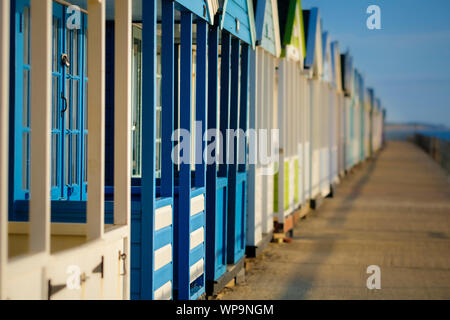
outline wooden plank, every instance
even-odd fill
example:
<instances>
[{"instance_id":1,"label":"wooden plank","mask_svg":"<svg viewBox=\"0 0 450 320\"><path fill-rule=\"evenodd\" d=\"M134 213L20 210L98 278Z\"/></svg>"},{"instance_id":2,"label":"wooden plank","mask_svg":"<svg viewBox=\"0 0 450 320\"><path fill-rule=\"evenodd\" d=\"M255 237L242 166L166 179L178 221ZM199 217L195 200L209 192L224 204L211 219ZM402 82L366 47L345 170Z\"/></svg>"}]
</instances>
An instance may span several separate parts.
<instances>
[{"instance_id":1,"label":"wooden plank","mask_svg":"<svg viewBox=\"0 0 450 320\"><path fill-rule=\"evenodd\" d=\"M175 284L178 289L178 299L185 300L190 300L190 289L189 256L190 250L189 245L191 201L191 138L184 142L183 158L188 159L180 163L179 207L177 225L175 229L178 235L177 257L178 267L175 271L178 275L178 283ZM192 76L192 29L193 15L189 12L181 12L181 27L180 70L180 129L191 132Z\"/></svg>"},{"instance_id":2,"label":"wooden plank","mask_svg":"<svg viewBox=\"0 0 450 320\"><path fill-rule=\"evenodd\" d=\"M230 98L230 73L231 41L231 36L227 31L222 32L221 49L221 70L220 77L221 75L220 84L220 123L219 125L221 137L219 148L220 152L219 167L219 177L228 177L228 165L226 160L228 155L227 144L227 130L229 126Z\"/></svg>"},{"instance_id":3,"label":"wooden plank","mask_svg":"<svg viewBox=\"0 0 450 320\"><path fill-rule=\"evenodd\" d=\"M236 209L237 205L237 176L238 164L237 149L239 142L237 133L239 121L239 91L240 67L241 41L237 38L233 37L231 47L231 78L229 118L229 129L232 131L228 138L228 152L227 156L224 160L229 163L228 178L228 192L227 243L227 263L233 263L235 252L235 243L238 236L237 224L239 224L236 217L237 215Z\"/></svg>"},{"instance_id":4,"label":"wooden plank","mask_svg":"<svg viewBox=\"0 0 450 320\"><path fill-rule=\"evenodd\" d=\"M130 157L131 151L131 64L132 57L130 48L132 47L132 0L117 0L115 3L115 98L115 138L114 185L115 183L114 206L114 225L127 226L131 230L131 161ZM130 291L130 276L126 275L124 278L124 299L128 299ZM126 242L125 254L130 256L131 252L130 240L129 236ZM130 263L131 259L125 259L126 270L130 270Z\"/></svg>"},{"instance_id":5,"label":"wooden plank","mask_svg":"<svg viewBox=\"0 0 450 320\"><path fill-rule=\"evenodd\" d=\"M157 1L148 1L143 1L143 30L142 34L143 52L143 101L142 122L143 126L142 131L142 194L141 198L142 208L142 230L146 231L141 233L141 239L142 243L141 254L141 267L144 272L141 273L140 286L141 294L140 298L148 300L153 299L153 275L152 271L154 267L153 252L153 248L154 244L153 240L155 199L155 188L156 154L155 150L156 128L156 76L157 50L156 46L157 42Z\"/></svg>"},{"instance_id":6,"label":"wooden plank","mask_svg":"<svg viewBox=\"0 0 450 320\"><path fill-rule=\"evenodd\" d=\"M88 131L88 182L89 186L88 191L87 212L88 240L102 239L104 232L104 183L105 161L105 5L105 0L88 0L88 11L90 12L88 46L87 56L88 64Z\"/></svg>"},{"instance_id":7,"label":"wooden plank","mask_svg":"<svg viewBox=\"0 0 450 320\"><path fill-rule=\"evenodd\" d=\"M195 176L195 187L201 188L206 186L206 164L203 156L203 152L206 148L206 144L203 138L206 132L207 118L206 120L207 110L207 32L208 28L207 24L204 20L198 19L197 22L197 46L196 51L197 55L196 67L197 65L196 74L196 121L201 123L200 127L195 130L197 143L196 144L195 157L196 161Z\"/></svg>"},{"instance_id":8,"label":"wooden plank","mask_svg":"<svg viewBox=\"0 0 450 320\"><path fill-rule=\"evenodd\" d=\"M129 50L132 44L131 34L132 22L131 18L132 14L132 5L131 0L119 0L115 2L115 72L115 157L114 180L115 184L114 207L114 225L130 225L131 199L131 162L130 158L131 146L131 50Z\"/></svg>"},{"instance_id":9,"label":"wooden plank","mask_svg":"<svg viewBox=\"0 0 450 320\"><path fill-rule=\"evenodd\" d=\"M0 68L1 72L0 77L0 300L5 299L6 295L6 287L5 283L6 277L6 267L8 260L8 176L9 120L9 55L10 45L9 32L10 2L7 0L0 0Z\"/></svg>"},{"instance_id":10,"label":"wooden plank","mask_svg":"<svg viewBox=\"0 0 450 320\"><path fill-rule=\"evenodd\" d=\"M249 128L253 130L257 130L257 114L259 98L257 95L260 91L259 84L261 80L259 76L259 68L257 68L260 53L262 49L258 48L251 52L250 65L250 74L252 75L250 79L250 95L249 118ZM256 245L255 237L256 229L256 196L257 196L256 192L257 188L256 183L256 164L251 162L249 165L248 180L248 197L247 208L248 212L247 217L247 222L249 227L246 238L248 244L252 245ZM251 148L258 147L251 144ZM254 141L249 144L255 143Z\"/></svg>"},{"instance_id":11,"label":"wooden plank","mask_svg":"<svg viewBox=\"0 0 450 320\"><path fill-rule=\"evenodd\" d=\"M278 127L280 128L279 145L278 173L278 208L277 217L281 222L284 218L284 194L285 190L284 179L284 163L285 159L286 147L285 139L287 126L285 124L286 102L286 62L284 59L280 64L278 72L279 78L279 85L278 108Z\"/></svg>"},{"instance_id":12,"label":"wooden plank","mask_svg":"<svg viewBox=\"0 0 450 320\"><path fill-rule=\"evenodd\" d=\"M250 49L249 45L243 43L241 51L241 69L240 98L239 121L239 128L244 137L238 139L245 141L243 146L239 145L240 149L239 148L238 161L238 172L243 172L247 171L247 139L246 134L248 127L248 101L249 87Z\"/></svg>"},{"instance_id":13,"label":"wooden plank","mask_svg":"<svg viewBox=\"0 0 450 320\"><path fill-rule=\"evenodd\" d=\"M31 67L33 71L31 75L31 93L30 102L31 124L31 135L30 160L31 164L30 177L30 189L31 193L30 210L30 249L33 254L41 252L50 253L50 201L51 167L50 157L51 151L51 125L52 83L51 79L52 69L52 0L31 0L31 14L33 18L31 22Z\"/></svg>"},{"instance_id":14,"label":"wooden plank","mask_svg":"<svg viewBox=\"0 0 450 320\"><path fill-rule=\"evenodd\" d=\"M175 71L174 66L174 19L175 11L173 1L164 0L162 3L162 34L161 41L163 55L161 55L162 85L162 91L161 95L162 103L161 128L162 132L161 155L161 196L173 198L173 193L174 179L172 153L174 146L172 139L174 128L175 91L174 84Z\"/></svg>"},{"instance_id":15,"label":"wooden plank","mask_svg":"<svg viewBox=\"0 0 450 320\"><path fill-rule=\"evenodd\" d=\"M206 216L206 242L210 244L206 248L206 261L207 265L206 272L206 276L207 280L214 280L214 273L216 257L216 253L215 249L218 245L216 242L216 232L222 232L216 228L217 200L217 163L217 152L210 157L216 157L213 162L208 160L206 180L206 210L208 213ZM218 98L218 76L219 37L218 26L210 26L208 36L208 111L207 109L208 143L212 140L217 143L216 138L209 134L209 130L217 132Z\"/></svg>"}]
</instances>

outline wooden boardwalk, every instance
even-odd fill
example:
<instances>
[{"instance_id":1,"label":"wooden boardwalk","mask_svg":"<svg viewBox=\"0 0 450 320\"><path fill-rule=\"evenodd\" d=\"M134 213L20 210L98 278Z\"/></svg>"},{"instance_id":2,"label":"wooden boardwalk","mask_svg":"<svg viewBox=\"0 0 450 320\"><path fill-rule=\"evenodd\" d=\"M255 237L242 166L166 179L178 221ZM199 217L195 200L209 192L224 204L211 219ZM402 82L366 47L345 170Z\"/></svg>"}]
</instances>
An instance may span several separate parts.
<instances>
[{"instance_id":1,"label":"wooden boardwalk","mask_svg":"<svg viewBox=\"0 0 450 320\"><path fill-rule=\"evenodd\" d=\"M390 142L385 150L374 160L362 165L342 181L335 199L326 200L320 209L310 215L296 227L292 244L270 244L263 256L251 261L245 282L224 292L220 299L260 299L264 300L283 299L450 299L450 183L444 171L424 153L412 144L400 142ZM381 268L381 290L368 290L366 284L368 277L367 268L374 264Z\"/></svg>"}]
</instances>

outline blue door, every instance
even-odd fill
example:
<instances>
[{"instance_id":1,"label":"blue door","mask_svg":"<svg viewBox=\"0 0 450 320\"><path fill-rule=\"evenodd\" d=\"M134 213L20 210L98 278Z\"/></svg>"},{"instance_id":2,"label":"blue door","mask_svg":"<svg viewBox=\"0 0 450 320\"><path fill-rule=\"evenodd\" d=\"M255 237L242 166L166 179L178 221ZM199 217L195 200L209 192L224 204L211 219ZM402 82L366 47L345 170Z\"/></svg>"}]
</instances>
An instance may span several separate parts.
<instances>
[{"instance_id":1,"label":"blue door","mask_svg":"<svg viewBox=\"0 0 450 320\"><path fill-rule=\"evenodd\" d=\"M60 4L53 3L52 36L53 47L52 54L52 84L51 177L51 194L52 200L68 200L77 201L86 200L87 189L86 178L86 140L87 128L84 116L87 73L85 60L86 34L86 16L80 12L75 12ZM30 0L20 0L15 2L15 31L16 35L15 52L16 67L15 78L15 108L14 113L15 143L14 162L15 187L14 200L29 200L29 169L30 165L29 150L30 139L29 108L30 88L29 84L31 71L30 62Z\"/></svg>"},{"instance_id":2,"label":"blue door","mask_svg":"<svg viewBox=\"0 0 450 320\"><path fill-rule=\"evenodd\" d=\"M86 72L84 53L84 48L86 44L85 29L86 19L84 15L80 13L80 25L71 25L72 14L66 7L54 3L53 37L54 41L53 50L53 78L52 129L52 200L69 200L80 201L86 198L87 188L81 188L84 184L83 173L86 169L82 154L86 152L85 144L86 126L84 119L85 104Z\"/></svg>"}]
</instances>

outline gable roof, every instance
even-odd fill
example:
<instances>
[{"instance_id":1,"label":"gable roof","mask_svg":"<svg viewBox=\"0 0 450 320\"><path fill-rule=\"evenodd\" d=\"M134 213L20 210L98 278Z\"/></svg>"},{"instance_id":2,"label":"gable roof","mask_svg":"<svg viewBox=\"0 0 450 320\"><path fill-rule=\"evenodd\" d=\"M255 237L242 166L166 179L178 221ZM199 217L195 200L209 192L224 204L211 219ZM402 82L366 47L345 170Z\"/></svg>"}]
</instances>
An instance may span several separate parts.
<instances>
[{"instance_id":1,"label":"gable roof","mask_svg":"<svg viewBox=\"0 0 450 320\"><path fill-rule=\"evenodd\" d=\"M214 24L214 18L216 13L218 9L218 0L175 0L175 2L181 5L198 16L201 17L211 24Z\"/></svg>"},{"instance_id":2,"label":"gable roof","mask_svg":"<svg viewBox=\"0 0 450 320\"><path fill-rule=\"evenodd\" d=\"M374 90L371 88L367 88L366 91L366 105L367 109L371 110L375 110L374 97Z\"/></svg>"},{"instance_id":3,"label":"gable roof","mask_svg":"<svg viewBox=\"0 0 450 320\"><path fill-rule=\"evenodd\" d=\"M306 47L305 68L312 70L314 78L315 77L321 78L323 71L323 61L322 54L323 56L322 45L322 37L320 20L319 9L317 8L313 8L309 10L303 10L303 18L305 26L306 42Z\"/></svg>"},{"instance_id":4,"label":"gable roof","mask_svg":"<svg viewBox=\"0 0 450 320\"><path fill-rule=\"evenodd\" d=\"M220 28L225 30L241 40L255 48L256 38L255 23L253 5L252 0L219 0L219 11L221 12L220 21Z\"/></svg>"},{"instance_id":5,"label":"gable roof","mask_svg":"<svg viewBox=\"0 0 450 320\"><path fill-rule=\"evenodd\" d=\"M331 58L331 50L329 33L325 31L322 35L322 48L323 68L323 72L322 79L327 82L332 83L334 86L333 75L332 65Z\"/></svg>"},{"instance_id":6,"label":"gable roof","mask_svg":"<svg viewBox=\"0 0 450 320\"><path fill-rule=\"evenodd\" d=\"M277 57L281 56L281 46L279 22L278 9L277 0L254 0L254 8L256 8L255 19L256 38L257 44L262 47L273 55Z\"/></svg>"},{"instance_id":7,"label":"gable roof","mask_svg":"<svg viewBox=\"0 0 450 320\"><path fill-rule=\"evenodd\" d=\"M354 78L353 63L351 55L347 52L347 53L341 55L341 63L342 79L343 89L346 95L348 96L352 96L353 94Z\"/></svg>"},{"instance_id":8,"label":"gable roof","mask_svg":"<svg viewBox=\"0 0 450 320\"><path fill-rule=\"evenodd\" d=\"M330 46L331 50L331 57L332 69L333 79L334 85L338 93L341 93L343 91L342 78L342 73L341 56L340 51L339 44L337 41L333 41Z\"/></svg>"},{"instance_id":9,"label":"gable roof","mask_svg":"<svg viewBox=\"0 0 450 320\"><path fill-rule=\"evenodd\" d=\"M174 0L174 1L197 15L197 16L202 17L211 24L215 23L214 22L214 18L219 8L219 0ZM132 18L134 22L142 21L142 0L132 0ZM115 6L115 2L111 0L106 2L106 20L114 20L115 16L114 10ZM87 0L69 0L70 4L79 6L82 10L87 10ZM161 13L161 9L158 5L158 16L160 17ZM206 5L206 11L205 13L204 5Z\"/></svg>"},{"instance_id":10,"label":"gable roof","mask_svg":"<svg viewBox=\"0 0 450 320\"><path fill-rule=\"evenodd\" d=\"M299 61L302 69L306 52L305 33L305 28L303 18L301 0L278 0L278 7L280 26L280 31L282 42L282 56L295 61Z\"/></svg>"}]
</instances>

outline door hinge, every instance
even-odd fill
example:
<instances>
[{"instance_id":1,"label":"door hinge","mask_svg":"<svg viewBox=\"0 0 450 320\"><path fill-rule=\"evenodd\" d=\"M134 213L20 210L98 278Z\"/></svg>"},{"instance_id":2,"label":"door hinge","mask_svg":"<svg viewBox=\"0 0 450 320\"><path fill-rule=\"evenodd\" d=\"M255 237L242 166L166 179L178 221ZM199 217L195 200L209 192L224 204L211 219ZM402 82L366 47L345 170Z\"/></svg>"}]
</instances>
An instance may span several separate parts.
<instances>
[{"instance_id":1,"label":"door hinge","mask_svg":"<svg viewBox=\"0 0 450 320\"><path fill-rule=\"evenodd\" d=\"M48 300L51 300L52 296L53 296L58 293L65 289L66 289L67 285L66 284L62 285L52 285L52 281L50 280L48 280Z\"/></svg>"},{"instance_id":2,"label":"door hinge","mask_svg":"<svg viewBox=\"0 0 450 320\"><path fill-rule=\"evenodd\" d=\"M101 278L103 279L104 277L104 256L102 256L101 261L101 262L93 271L94 274L101 274Z\"/></svg>"}]
</instances>

